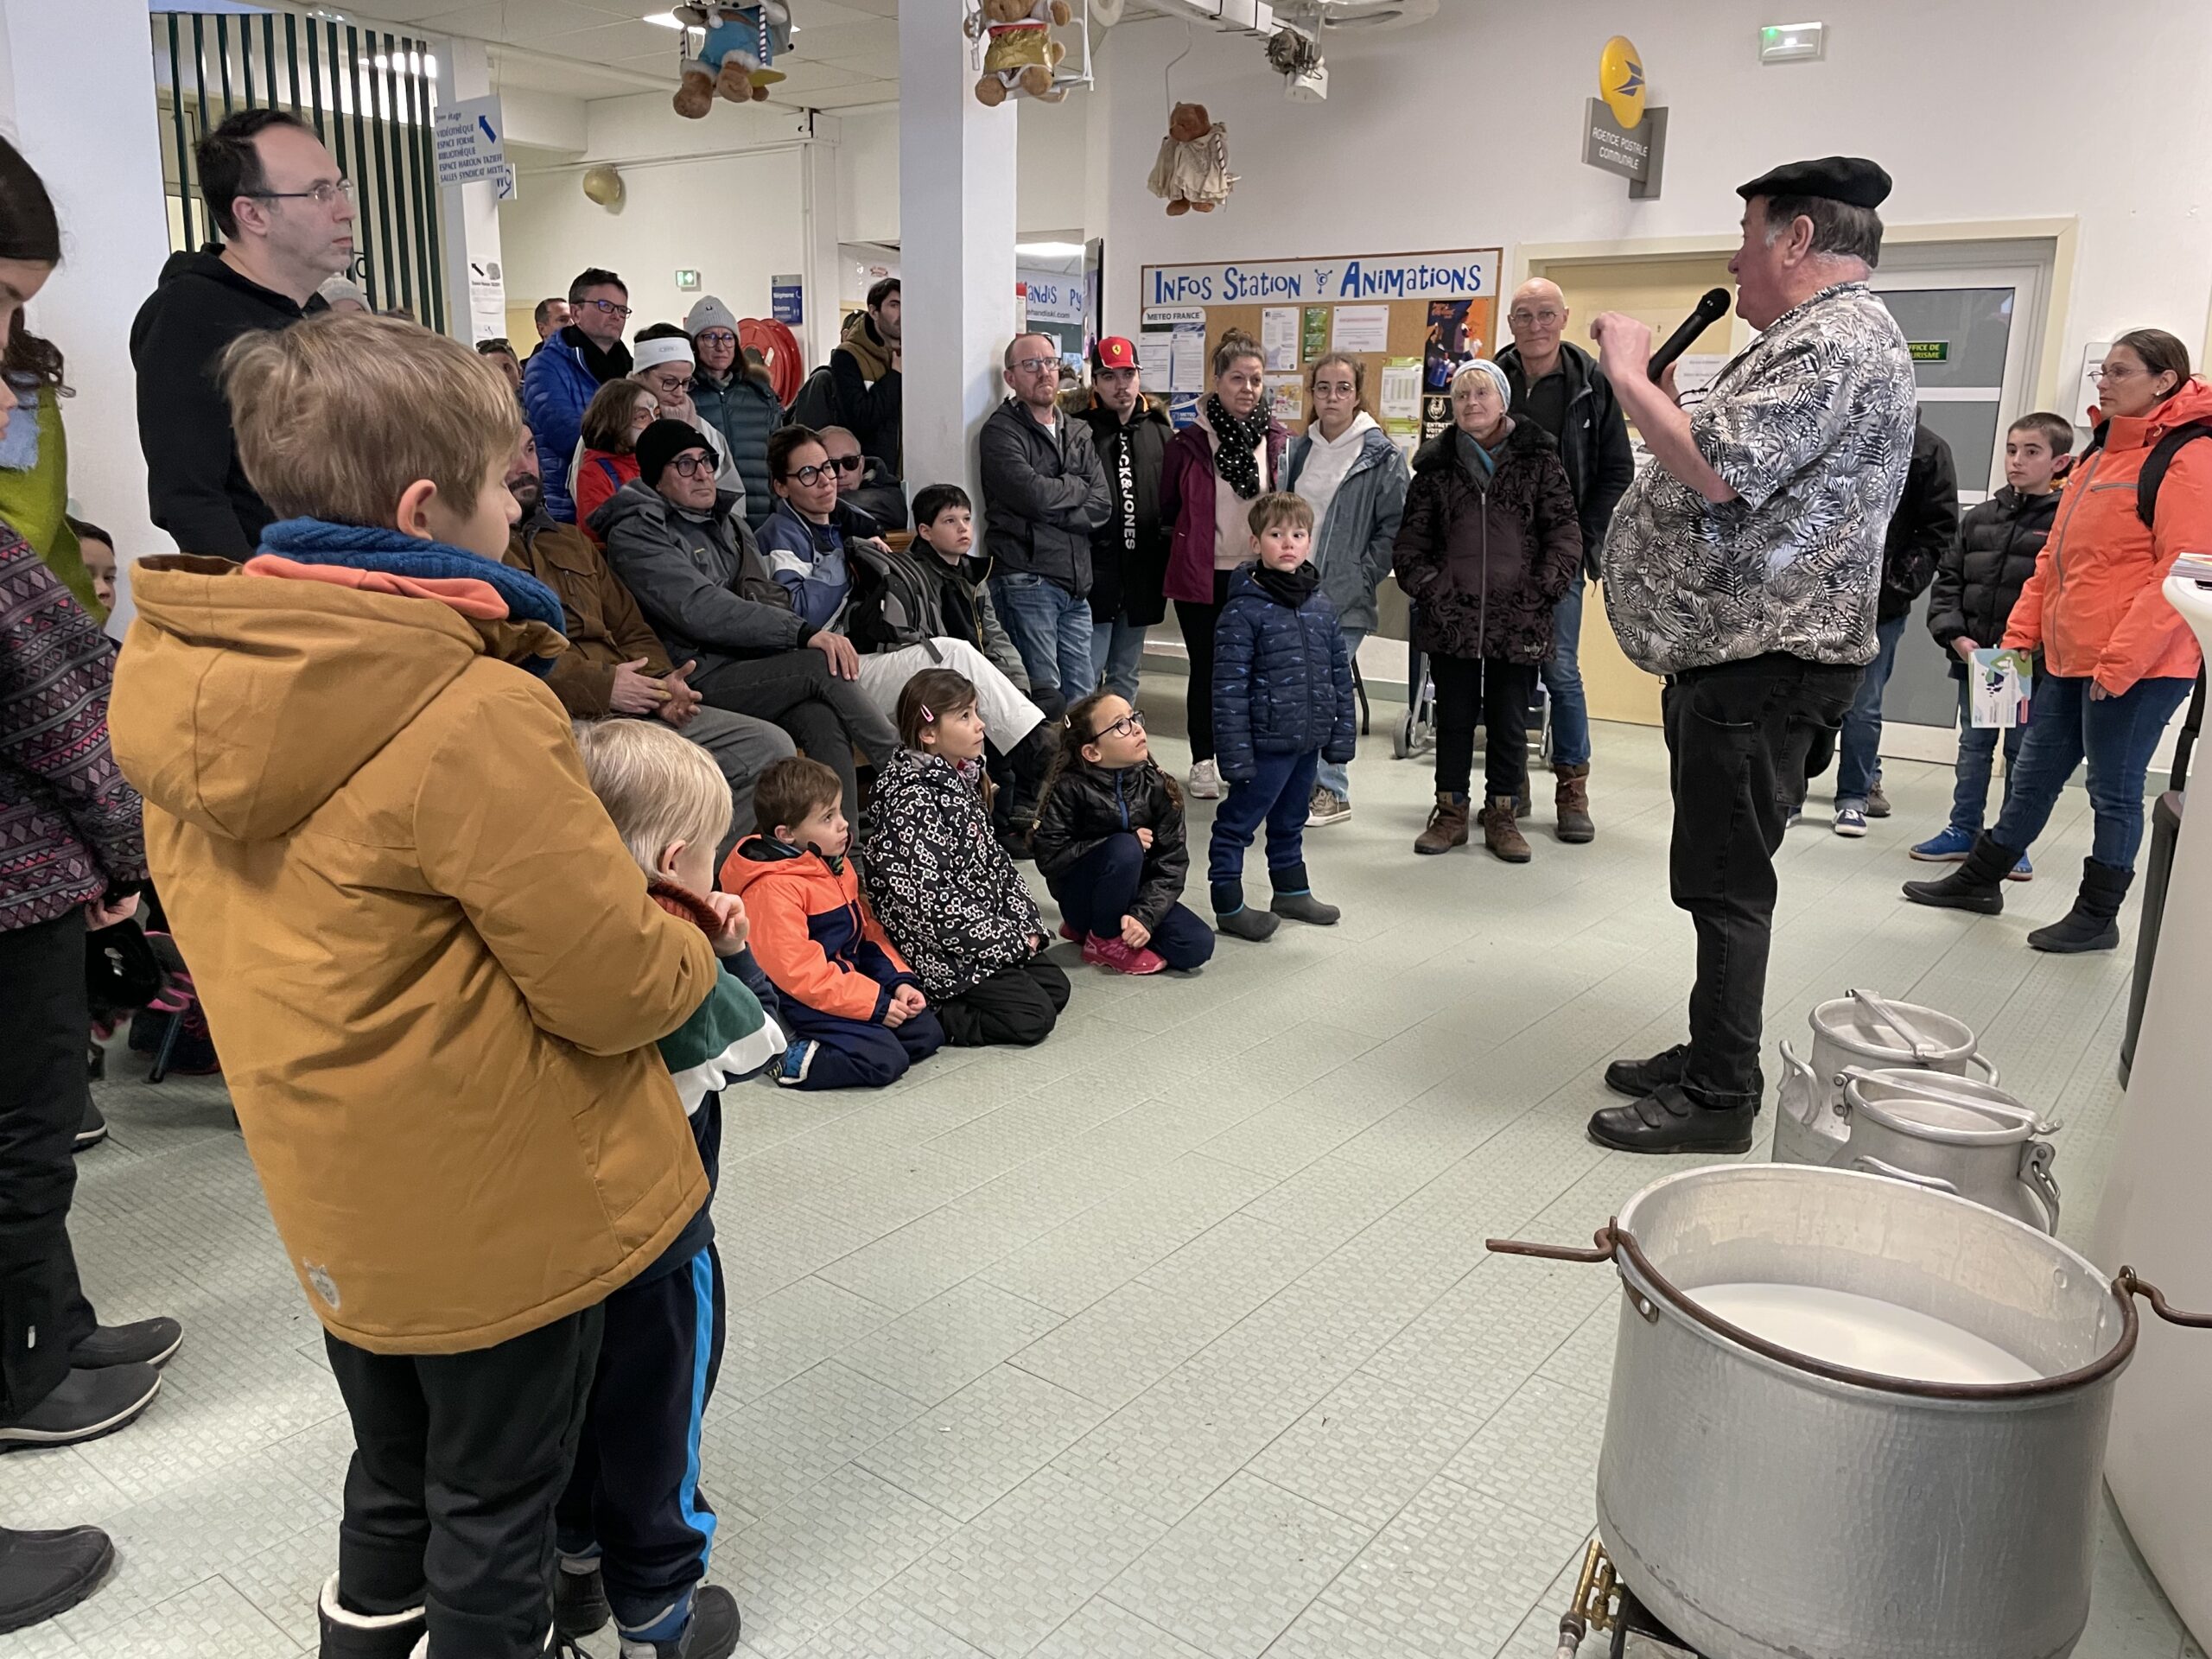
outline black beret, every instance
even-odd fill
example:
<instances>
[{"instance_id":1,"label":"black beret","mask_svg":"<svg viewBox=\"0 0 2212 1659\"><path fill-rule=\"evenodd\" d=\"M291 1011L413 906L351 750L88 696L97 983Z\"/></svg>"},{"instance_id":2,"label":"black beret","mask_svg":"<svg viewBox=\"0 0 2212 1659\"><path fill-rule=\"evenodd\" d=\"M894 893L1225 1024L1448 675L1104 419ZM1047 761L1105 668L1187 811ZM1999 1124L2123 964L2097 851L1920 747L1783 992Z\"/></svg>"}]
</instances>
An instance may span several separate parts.
<instances>
[{"instance_id":1,"label":"black beret","mask_svg":"<svg viewBox=\"0 0 2212 1659\"><path fill-rule=\"evenodd\" d=\"M635 452L642 481L657 489L664 469L680 454L694 448L705 449L712 455L711 445L703 434L690 423L669 418L658 418L648 425L635 442Z\"/></svg>"},{"instance_id":2,"label":"black beret","mask_svg":"<svg viewBox=\"0 0 2212 1659\"><path fill-rule=\"evenodd\" d=\"M1861 157L1832 156L1783 165L1738 188L1743 198L1787 196L1831 199L1866 209L1876 208L1888 197L1893 185L1890 175L1877 163Z\"/></svg>"}]
</instances>

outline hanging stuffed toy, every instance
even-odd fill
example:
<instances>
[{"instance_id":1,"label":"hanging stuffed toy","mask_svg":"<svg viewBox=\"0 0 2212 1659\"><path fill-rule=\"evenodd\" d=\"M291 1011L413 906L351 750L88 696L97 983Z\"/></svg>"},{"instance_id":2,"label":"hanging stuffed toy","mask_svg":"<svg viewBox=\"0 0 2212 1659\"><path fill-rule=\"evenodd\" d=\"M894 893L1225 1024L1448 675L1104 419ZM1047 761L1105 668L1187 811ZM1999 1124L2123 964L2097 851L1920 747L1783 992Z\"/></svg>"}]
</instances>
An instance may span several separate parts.
<instances>
[{"instance_id":1,"label":"hanging stuffed toy","mask_svg":"<svg viewBox=\"0 0 2212 1659\"><path fill-rule=\"evenodd\" d=\"M777 51L790 49L791 16L782 0L762 0L757 4L689 4L678 7L673 15L688 29L703 30L703 43L698 56L683 59L681 85L672 101L676 112L687 118L703 118L716 95L737 103L766 99L768 86L786 77L772 67Z\"/></svg>"},{"instance_id":2,"label":"hanging stuffed toy","mask_svg":"<svg viewBox=\"0 0 2212 1659\"><path fill-rule=\"evenodd\" d=\"M1021 92L1043 101L1058 102L1066 97L1066 88L1054 86L1054 70L1065 54L1065 46L1050 37L1052 25L1066 25L1073 16L1065 0L981 0L978 8L969 14L967 28L971 38L988 35L982 73L975 94L986 107L997 107L1012 93Z\"/></svg>"},{"instance_id":3,"label":"hanging stuffed toy","mask_svg":"<svg viewBox=\"0 0 2212 1659\"><path fill-rule=\"evenodd\" d=\"M1168 215L1178 216L1194 211L1208 213L1228 197L1237 180L1228 171L1225 124L1211 121L1204 105L1180 102L1175 105L1147 186L1152 194L1167 201Z\"/></svg>"}]
</instances>

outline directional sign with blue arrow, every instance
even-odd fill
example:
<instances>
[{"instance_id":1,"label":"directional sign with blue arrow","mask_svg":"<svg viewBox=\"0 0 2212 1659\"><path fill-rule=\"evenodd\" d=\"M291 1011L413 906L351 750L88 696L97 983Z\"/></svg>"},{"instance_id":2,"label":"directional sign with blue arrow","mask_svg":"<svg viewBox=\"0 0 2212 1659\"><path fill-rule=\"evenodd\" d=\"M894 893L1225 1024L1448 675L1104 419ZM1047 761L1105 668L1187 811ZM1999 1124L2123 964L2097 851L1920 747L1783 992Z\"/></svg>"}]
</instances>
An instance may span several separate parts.
<instances>
[{"instance_id":1,"label":"directional sign with blue arrow","mask_svg":"<svg viewBox=\"0 0 2212 1659\"><path fill-rule=\"evenodd\" d=\"M499 97L493 95L442 105L435 113L435 152L437 179L440 185L457 185L481 180L497 181L506 174L508 164L504 151L503 123Z\"/></svg>"}]
</instances>

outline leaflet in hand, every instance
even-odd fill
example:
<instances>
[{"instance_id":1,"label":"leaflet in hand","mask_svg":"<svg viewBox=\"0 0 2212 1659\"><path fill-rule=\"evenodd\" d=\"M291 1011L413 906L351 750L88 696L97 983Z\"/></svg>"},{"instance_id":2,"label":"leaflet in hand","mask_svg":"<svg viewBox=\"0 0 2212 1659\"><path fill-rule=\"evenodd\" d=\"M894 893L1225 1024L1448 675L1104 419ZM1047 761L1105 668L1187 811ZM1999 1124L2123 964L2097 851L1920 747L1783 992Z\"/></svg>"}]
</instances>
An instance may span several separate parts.
<instances>
[{"instance_id":1,"label":"leaflet in hand","mask_svg":"<svg viewBox=\"0 0 2212 1659\"><path fill-rule=\"evenodd\" d=\"M1976 728L2011 728L2026 724L2029 718L2029 693L2033 674L2032 658L2027 652L1999 648L1975 648L1968 665L1971 724Z\"/></svg>"}]
</instances>

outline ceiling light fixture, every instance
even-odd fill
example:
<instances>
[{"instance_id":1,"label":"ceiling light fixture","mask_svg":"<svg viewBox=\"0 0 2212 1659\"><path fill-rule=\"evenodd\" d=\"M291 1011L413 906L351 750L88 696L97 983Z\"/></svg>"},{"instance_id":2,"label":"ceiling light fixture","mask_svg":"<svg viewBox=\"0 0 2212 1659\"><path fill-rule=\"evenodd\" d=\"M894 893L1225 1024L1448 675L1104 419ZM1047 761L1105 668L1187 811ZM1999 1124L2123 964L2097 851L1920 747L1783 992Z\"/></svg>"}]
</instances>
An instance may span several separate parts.
<instances>
[{"instance_id":1,"label":"ceiling light fixture","mask_svg":"<svg viewBox=\"0 0 2212 1659\"><path fill-rule=\"evenodd\" d=\"M673 30L684 29L685 25L671 10L642 16L641 22Z\"/></svg>"}]
</instances>

